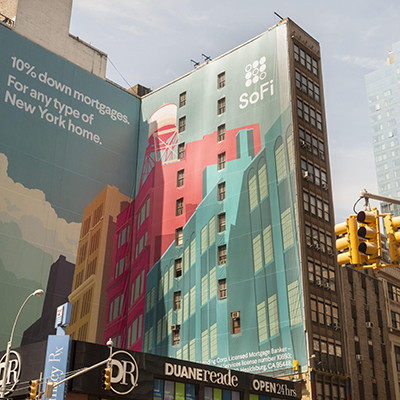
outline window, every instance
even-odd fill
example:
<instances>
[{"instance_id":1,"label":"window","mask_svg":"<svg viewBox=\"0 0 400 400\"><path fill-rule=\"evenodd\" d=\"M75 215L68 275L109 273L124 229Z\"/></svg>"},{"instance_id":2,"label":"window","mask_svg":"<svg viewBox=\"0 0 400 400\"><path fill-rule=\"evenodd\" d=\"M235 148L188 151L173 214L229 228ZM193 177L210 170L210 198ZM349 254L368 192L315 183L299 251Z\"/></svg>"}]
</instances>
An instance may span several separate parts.
<instances>
[{"instance_id":1,"label":"window","mask_svg":"<svg viewBox=\"0 0 400 400\"><path fill-rule=\"evenodd\" d=\"M172 336L172 345L178 345L180 342L180 325L173 325L171 326Z\"/></svg>"},{"instance_id":2,"label":"window","mask_svg":"<svg viewBox=\"0 0 400 400\"><path fill-rule=\"evenodd\" d=\"M174 266L174 277L177 278L181 277L182 275L182 258L177 258L179 259L175 259Z\"/></svg>"},{"instance_id":3,"label":"window","mask_svg":"<svg viewBox=\"0 0 400 400\"><path fill-rule=\"evenodd\" d=\"M179 107L182 107L186 105L186 92L184 92L180 94L179 99Z\"/></svg>"},{"instance_id":4,"label":"window","mask_svg":"<svg viewBox=\"0 0 400 400\"><path fill-rule=\"evenodd\" d=\"M222 182L218 184L217 198L219 201L224 200L226 196L225 187L225 182Z\"/></svg>"},{"instance_id":5,"label":"window","mask_svg":"<svg viewBox=\"0 0 400 400\"><path fill-rule=\"evenodd\" d=\"M218 126L218 131L217 138L218 142L220 142L224 140L225 140L225 124L221 124L223 125Z\"/></svg>"},{"instance_id":6,"label":"window","mask_svg":"<svg viewBox=\"0 0 400 400\"><path fill-rule=\"evenodd\" d=\"M174 300L173 309L176 311L181 309L181 291L176 291L178 292L174 292Z\"/></svg>"},{"instance_id":7,"label":"window","mask_svg":"<svg viewBox=\"0 0 400 400\"><path fill-rule=\"evenodd\" d=\"M231 333L234 334L240 333L240 311L236 311L231 313Z\"/></svg>"},{"instance_id":8,"label":"window","mask_svg":"<svg viewBox=\"0 0 400 400\"><path fill-rule=\"evenodd\" d=\"M226 282L226 278L222 279L219 279L218 282L218 299L223 299L227 298L227 291Z\"/></svg>"},{"instance_id":9,"label":"window","mask_svg":"<svg viewBox=\"0 0 400 400\"><path fill-rule=\"evenodd\" d=\"M180 143L178 146L178 159L183 159L185 156L185 143Z\"/></svg>"},{"instance_id":10,"label":"window","mask_svg":"<svg viewBox=\"0 0 400 400\"><path fill-rule=\"evenodd\" d=\"M186 118L184 115L183 117L179 118L179 133L181 133L186 130Z\"/></svg>"},{"instance_id":11,"label":"window","mask_svg":"<svg viewBox=\"0 0 400 400\"><path fill-rule=\"evenodd\" d=\"M225 152L218 154L218 160L217 169L220 170L224 169L225 167Z\"/></svg>"},{"instance_id":12,"label":"window","mask_svg":"<svg viewBox=\"0 0 400 400\"><path fill-rule=\"evenodd\" d=\"M218 247L218 265L221 265L226 264L227 260L226 247L226 245L222 245Z\"/></svg>"},{"instance_id":13,"label":"window","mask_svg":"<svg viewBox=\"0 0 400 400\"><path fill-rule=\"evenodd\" d=\"M184 169L177 171L177 187L180 187L184 185Z\"/></svg>"},{"instance_id":14,"label":"window","mask_svg":"<svg viewBox=\"0 0 400 400\"><path fill-rule=\"evenodd\" d=\"M175 232L175 245L178 246L182 245L183 243L183 228L181 227L179 228L177 228Z\"/></svg>"},{"instance_id":15,"label":"window","mask_svg":"<svg viewBox=\"0 0 400 400\"><path fill-rule=\"evenodd\" d=\"M217 109L217 115L220 115L224 113L226 109L226 105L225 98L222 98L218 100Z\"/></svg>"},{"instance_id":16,"label":"window","mask_svg":"<svg viewBox=\"0 0 400 400\"><path fill-rule=\"evenodd\" d=\"M224 232L226 229L226 217L225 213L220 213L218 216L218 233Z\"/></svg>"},{"instance_id":17,"label":"window","mask_svg":"<svg viewBox=\"0 0 400 400\"><path fill-rule=\"evenodd\" d=\"M176 216L184 214L183 213L183 198L180 198L176 200Z\"/></svg>"},{"instance_id":18,"label":"window","mask_svg":"<svg viewBox=\"0 0 400 400\"><path fill-rule=\"evenodd\" d=\"M217 88L221 88L225 86L225 72L223 72L219 74L217 78Z\"/></svg>"}]
</instances>

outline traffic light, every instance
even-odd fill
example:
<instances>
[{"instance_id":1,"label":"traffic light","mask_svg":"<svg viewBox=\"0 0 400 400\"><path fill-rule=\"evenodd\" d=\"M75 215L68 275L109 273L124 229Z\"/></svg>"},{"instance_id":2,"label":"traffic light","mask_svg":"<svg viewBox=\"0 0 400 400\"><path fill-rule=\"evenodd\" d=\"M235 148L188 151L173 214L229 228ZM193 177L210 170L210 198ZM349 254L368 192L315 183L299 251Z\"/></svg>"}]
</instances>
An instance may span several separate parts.
<instances>
[{"instance_id":1,"label":"traffic light","mask_svg":"<svg viewBox=\"0 0 400 400\"><path fill-rule=\"evenodd\" d=\"M396 230L400 227L400 217L393 217L390 213L384 217L384 223L387 237L388 245L390 256L391 263L400 263L400 232Z\"/></svg>"},{"instance_id":2,"label":"traffic light","mask_svg":"<svg viewBox=\"0 0 400 400\"><path fill-rule=\"evenodd\" d=\"M381 246L380 235L379 216L379 211L375 208L371 211L362 211L357 214L357 221L362 224L358 230L358 236L364 240L360 242L359 247L359 251L367 256L368 256L368 261L372 261L381 257Z\"/></svg>"},{"instance_id":3,"label":"traffic light","mask_svg":"<svg viewBox=\"0 0 400 400\"><path fill-rule=\"evenodd\" d=\"M31 380L29 383L29 397L31 400L35 400L36 396L37 396L38 386L38 380Z\"/></svg>"},{"instance_id":4,"label":"traffic light","mask_svg":"<svg viewBox=\"0 0 400 400\"><path fill-rule=\"evenodd\" d=\"M111 368L107 367L108 368L103 369L102 374L103 374L102 381L102 389L105 390L110 390L111 388Z\"/></svg>"},{"instance_id":5,"label":"traffic light","mask_svg":"<svg viewBox=\"0 0 400 400\"><path fill-rule=\"evenodd\" d=\"M298 360L295 360L294 358L293 363L293 370L296 372L300 371L299 370L299 364Z\"/></svg>"},{"instance_id":6,"label":"traffic light","mask_svg":"<svg viewBox=\"0 0 400 400\"><path fill-rule=\"evenodd\" d=\"M346 221L340 224L335 225L335 234L340 237L336 239L336 246L338 253L337 260L339 265L350 264L356 265L357 264L361 264L362 260L361 256L359 252L359 241L357 231L358 227L356 215L351 215ZM349 251L342 252L347 249Z\"/></svg>"}]
</instances>

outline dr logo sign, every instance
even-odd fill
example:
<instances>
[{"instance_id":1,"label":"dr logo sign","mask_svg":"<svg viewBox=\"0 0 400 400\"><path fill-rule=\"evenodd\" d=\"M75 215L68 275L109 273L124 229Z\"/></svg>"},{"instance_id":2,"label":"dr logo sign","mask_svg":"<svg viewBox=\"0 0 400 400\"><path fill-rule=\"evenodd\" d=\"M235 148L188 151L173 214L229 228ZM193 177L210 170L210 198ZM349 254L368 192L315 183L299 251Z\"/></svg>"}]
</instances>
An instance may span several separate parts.
<instances>
[{"instance_id":1,"label":"dr logo sign","mask_svg":"<svg viewBox=\"0 0 400 400\"><path fill-rule=\"evenodd\" d=\"M240 101L239 108L244 109L250 104L255 104L259 101L264 99L267 96L271 96L274 94L273 79L268 79L266 70L267 68L266 61L266 57L262 56L261 58L256 60L251 63L246 65L244 69L245 75L245 85L248 90L240 95Z\"/></svg>"},{"instance_id":2,"label":"dr logo sign","mask_svg":"<svg viewBox=\"0 0 400 400\"><path fill-rule=\"evenodd\" d=\"M130 353L123 351L118 351L113 353L111 363L112 368L111 377L111 390L116 393L120 395L125 395L131 392L137 385L138 378L139 374L138 366L135 359Z\"/></svg>"}]
</instances>

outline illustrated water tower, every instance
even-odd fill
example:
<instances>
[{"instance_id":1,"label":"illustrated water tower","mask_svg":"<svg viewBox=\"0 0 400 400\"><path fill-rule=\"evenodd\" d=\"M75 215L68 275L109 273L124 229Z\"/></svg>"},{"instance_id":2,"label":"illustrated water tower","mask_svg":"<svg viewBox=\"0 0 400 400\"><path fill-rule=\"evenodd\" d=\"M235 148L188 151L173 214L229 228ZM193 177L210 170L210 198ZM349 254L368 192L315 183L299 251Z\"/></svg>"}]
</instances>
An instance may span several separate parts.
<instances>
[{"instance_id":1,"label":"illustrated water tower","mask_svg":"<svg viewBox=\"0 0 400 400\"><path fill-rule=\"evenodd\" d=\"M177 112L177 105L172 103L163 105L152 114L148 121L149 127L148 144L144 158L140 182L141 187L157 161L161 161L162 165L173 161L177 159L177 146L179 142L179 137L176 124Z\"/></svg>"}]
</instances>

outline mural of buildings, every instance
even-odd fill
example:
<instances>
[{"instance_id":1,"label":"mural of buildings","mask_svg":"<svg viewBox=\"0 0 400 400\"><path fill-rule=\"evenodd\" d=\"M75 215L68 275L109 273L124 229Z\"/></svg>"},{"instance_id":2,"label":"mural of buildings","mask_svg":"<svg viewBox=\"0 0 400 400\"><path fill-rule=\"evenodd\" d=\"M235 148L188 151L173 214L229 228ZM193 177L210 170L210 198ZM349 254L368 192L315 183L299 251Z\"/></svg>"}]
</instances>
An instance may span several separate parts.
<instances>
[{"instance_id":1,"label":"mural of buildings","mask_svg":"<svg viewBox=\"0 0 400 400\"><path fill-rule=\"evenodd\" d=\"M70 322L66 332L73 338L90 342L101 342L103 338L106 312L106 300L105 287L108 281L111 269L112 247L112 239L115 229L116 217L129 203L130 199L119 192L118 188L107 185L84 210L72 290L69 299L72 305ZM123 305L122 298L113 304L117 313Z\"/></svg>"},{"instance_id":2,"label":"mural of buildings","mask_svg":"<svg viewBox=\"0 0 400 400\"><path fill-rule=\"evenodd\" d=\"M67 302L68 300L68 296L71 292L74 273L75 265L67 261L65 257L61 255L58 259L51 267L48 281L45 293L44 303L41 317L25 331L20 345L27 345L37 341L46 340L48 335L52 335L56 333L55 322L57 307Z\"/></svg>"}]
</instances>

